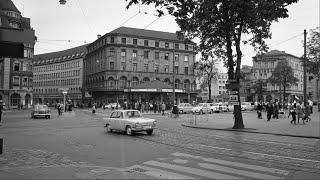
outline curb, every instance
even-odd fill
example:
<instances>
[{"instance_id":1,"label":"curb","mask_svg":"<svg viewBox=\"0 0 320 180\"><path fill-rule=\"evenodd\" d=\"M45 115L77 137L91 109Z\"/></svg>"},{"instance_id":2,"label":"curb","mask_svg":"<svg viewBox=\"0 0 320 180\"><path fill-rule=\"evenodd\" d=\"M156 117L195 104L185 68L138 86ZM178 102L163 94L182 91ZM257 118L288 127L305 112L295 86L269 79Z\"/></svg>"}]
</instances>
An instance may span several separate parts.
<instances>
[{"instance_id":1,"label":"curb","mask_svg":"<svg viewBox=\"0 0 320 180\"><path fill-rule=\"evenodd\" d=\"M250 133L263 134L267 134L281 136L294 137L305 138L316 139L320 139L320 137L312 136L295 135L289 134L272 133L266 132L260 132L252 131L237 129L227 129L215 128L205 127L191 126L193 125L180 124L185 127L192 128L204 129L213 130L228 131L245 132Z\"/></svg>"}]
</instances>

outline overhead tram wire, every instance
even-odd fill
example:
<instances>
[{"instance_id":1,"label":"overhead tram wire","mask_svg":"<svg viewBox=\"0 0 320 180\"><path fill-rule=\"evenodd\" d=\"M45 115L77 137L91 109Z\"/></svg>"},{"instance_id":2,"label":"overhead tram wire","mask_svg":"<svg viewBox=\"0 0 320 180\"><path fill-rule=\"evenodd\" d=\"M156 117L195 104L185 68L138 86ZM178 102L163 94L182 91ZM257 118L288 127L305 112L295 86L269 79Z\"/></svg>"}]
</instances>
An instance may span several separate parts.
<instances>
[{"instance_id":1,"label":"overhead tram wire","mask_svg":"<svg viewBox=\"0 0 320 180\"><path fill-rule=\"evenodd\" d=\"M80 4L79 0L75 0L77 1L77 4L81 11L85 19L86 23L90 30L93 34L96 34L92 28L89 23L86 15Z\"/></svg>"},{"instance_id":2,"label":"overhead tram wire","mask_svg":"<svg viewBox=\"0 0 320 180\"><path fill-rule=\"evenodd\" d=\"M291 40L301 36L302 35L304 34L302 33L300 33L287 39L271 45L270 44L270 48L272 46L277 46Z\"/></svg>"}]
</instances>

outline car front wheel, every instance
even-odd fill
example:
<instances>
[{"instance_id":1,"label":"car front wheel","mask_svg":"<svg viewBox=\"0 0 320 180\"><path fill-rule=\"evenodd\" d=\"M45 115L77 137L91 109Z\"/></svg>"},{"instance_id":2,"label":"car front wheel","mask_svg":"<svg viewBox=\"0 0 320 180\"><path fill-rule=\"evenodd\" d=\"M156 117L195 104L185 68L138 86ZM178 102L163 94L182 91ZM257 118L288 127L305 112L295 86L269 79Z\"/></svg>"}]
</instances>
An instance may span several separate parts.
<instances>
[{"instance_id":1,"label":"car front wheel","mask_svg":"<svg viewBox=\"0 0 320 180\"><path fill-rule=\"evenodd\" d=\"M133 132L131 126L127 126L126 129L126 134L130 136L134 135L133 134Z\"/></svg>"},{"instance_id":2,"label":"car front wheel","mask_svg":"<svg viewBox=\"0 0 320 180\"><path fill-rule=\"evenodd\" d=\"M108 123L105 127L106 127L106 131L109 133L113 132L112 131L111 127Z\"/></svg>"},{"instance_id":3,"label":"car front wheel","mask_svg":"<svg viewBox=\"0 0 320 180\"><path fill-rule=\"evenodd\" d=\"M153 129L148 130L146 131L148 135L152 135L153 131Z\"/></svg>"}]
</instances>

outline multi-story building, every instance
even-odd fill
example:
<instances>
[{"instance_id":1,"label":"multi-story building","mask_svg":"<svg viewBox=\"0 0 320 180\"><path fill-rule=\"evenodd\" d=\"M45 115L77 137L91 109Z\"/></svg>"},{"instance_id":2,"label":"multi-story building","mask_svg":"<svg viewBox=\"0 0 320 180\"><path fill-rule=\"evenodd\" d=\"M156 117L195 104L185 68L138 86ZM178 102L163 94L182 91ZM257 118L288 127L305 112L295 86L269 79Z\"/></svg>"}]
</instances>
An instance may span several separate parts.
<instances>
[{"instance_id":1,"label":"multi-story building","mask_svg":"<svg viewBox=\"0 0 320 180\"><path fill-rule=\"evenodd\" d=\"M193 67L196 54L194 50L195 43L188 41L178 39L176 34L172 33L132 28L124 27L120 27L100 37L86 48L89 50L84 63L85 69L86 89L92 96L94 102L99 103L130 101L159 101L172 102L173 93L175 98L178 102L189 102L196 98L195 87L195 79ZM140 88L140 89L135 88L146 82L155 80L161 81L162 85L157 82L148 84L149 87ZM168 87L167 85L173 89L164 89L161 87Z\"/></svg>"},{"instance_id":2,"label":"multi-story building","mask_svg":"<svg viewBox=\"0 0 320 180\"><path fill-rule=\"evenodd\" d=\"M302 60L298 57L284 52L284 51L273 50L265 54L253 57L253 81L261 80L265 82L272 74L277 65L281 61L287 61L290 66L292 67L294 75L299 81L298 81L297 85L293 85L290 87L286 88L286 101L290 101L296 98L303 100L303 67ZM278 100L283 99L283 93L280 93L280 87L277 85L273 85L270 83L265 83L267 84L265 92L263 95L263 101L266 101L278 99ZM257 101L258 99L257 94L254 100Z\"/></svg>"},{"instance_id":3,"label":"multi-story building","mask_svg":"<svg viewBox=\"0 0 320 180\"><path fill-rule=\"evenodd\" d=\"M226 73L219 72L217 78L217 80L213 83L212 84L212 96L215 101L216 102L225 101L229 98L227 94L226 83L228 79L228 74Z\"/></svg>"},{"instance_id":4,"label":"multi-story building","mask_svg":"<svg viewBox=\"0 0 320 180\"><path fill-rule=\"evenodd\" d=\"M50 104L63 103L64 96L62 92L67 90L66 99L71 101L74 105L78 105L83 102L83 60L86 54L86 45L73 48L62 51L43 54L37 55L34 58L33 67L34 93L34 103L48 103Z\"/></svg>"},{"instance_id":5,"label":"multi-story building","mask_svg":"<svg viewBox=\"0 0 320 180\"><path fill-rule=\"evenodd\" d=\"M19 56L21 58L5 57L0 57L0 98L4 103L5 108L14 108L29 107L32 103L33 94L32 89L33 84L32 65L32 57L33 59L35 41L36 39L34 30L31 27L29 18L22 17L21 13L16 7L11 0L0 0L0 41L5 42L11 44L21 44L23 55ZM0 51L4 51L2 48Z\"/></svg>"}]
</instances>

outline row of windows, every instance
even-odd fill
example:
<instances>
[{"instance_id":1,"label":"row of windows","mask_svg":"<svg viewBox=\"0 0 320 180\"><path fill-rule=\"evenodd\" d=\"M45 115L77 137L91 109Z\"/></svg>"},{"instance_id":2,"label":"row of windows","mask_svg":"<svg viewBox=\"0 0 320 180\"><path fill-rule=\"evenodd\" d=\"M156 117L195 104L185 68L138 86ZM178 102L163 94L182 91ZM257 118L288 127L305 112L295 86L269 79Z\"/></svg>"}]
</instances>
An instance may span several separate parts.
<instances>
[{"instance_id":1,"label":"row of windows","mask_svg":"<svg viewBox=\"0 0 320 180\"><path fill-rule=\"evenodd\" d=\"M12 11L4 11L4 13L8 16L18 18L20 18L20 14L16 12Z\"/></svg>"},{"instance_id":2,"label":"row of windows","mask_svg":"<svg viewBox=\"0 0 320 180\"><path fill-rule=\"evenodd\" d=\"M154 69L150 68L150 64L145 63L143 66L143 69L139 71L138 68L138 63L136 63L128 64L132 66L130 67L128 67L126 62L121 62L120 66L121 64L120 70L124 71L141 72L148 72L165 73L169 73L169 65L163 65L161 69L159 64L154 64ZM103 63L96 65L98 66L97 68L93 66L88 65L87 69L93 72L93 70L99 71L99 70L103 69L107 69L106 64L107 63ZM189 72L189 67L184 67L183 72L183 74L188 75L193 75L194 72ZM109 62L109 69L107 70L116 70L114 62ZM181 74L181 72L179 70L179 66L174 66L174 73L177 74ZM190 70L193 71L193 69Z\"/></svg>"},{"instance_id":3,"label":"row of windows","mask_svg":"<svg viewBox=\"0 0 320 180\"><path fill-rule=\"evenodd\" d=\"M60 72L56 73L44 74L34 75L34 79L36 80L51 79L59 78L72 77L80 76L80 70L71 70L73 71Z\"/></svg>"},{"instance_id":4,"label":"row of windows","mask_svg":"<svg viewBox=\"0 0 320 180\"><path fill-rule=\"evenodd\" d=\"M107 37L96 42L91 46L88 47L89 52L91 52L99 48L108 44L108 43L113 44L118 44L116 43L127 45L127 44L143 46L148 47L167 48L167 49L171 48L172 49L191 50L195 51L194 50L195 47L189 44L185 44L173 43L163 41L151 40L144 39L130 38L122 37L121 38L120 42L116 41L121 37L115 37L111 36L112 37Z\"/></svg>"},{"instance_id":5,"label":"row of windows","mask_svg":"<svg viewBox=\"0 0 320 180\"><path fill-rule=\"evenodd\" d=\"M30 58L31 60L34 56L33 49L31 49L27 48L29 49L24 49L24 57L26 58Z\"/></svg>"},{"instance_id":6,"label":"row of windows","mask_svg":"<svg viewBox=\"0 0 320 180\"><path fill-rule=\"evenodd\" d=\"M254 62L253 67L259 69L267 68L271 68L273 69L275 68L277 64L274 62ZM289 66L290 64L292 68L296 70L301 70L302 72L303 68L304 67L300 64L302 63L298 63L292 60L290 61L289 62Z\"/></svg>"},{"instance_id":7,"label":"row of windows","mask_svg":"<svg viewBox=\"0 0 320 180\"><path fill-rule=\"evenodd\" d=\"M73 85L78 85L82 84L80 82L80 78L72 78L72 79L56 80L52 80L44 81L34 82L34 86L37 87L52 86L56 86Z\"/></svg>"},{"instance_id":8,"label":"row of windows","mask_svg":"<svg viewBox=\"0 0 320 180\"><path fill-rule=\"evenodd\" d=\"M34 88L34 92L40 94L58 94L62 92L58 89L60 88L47 88L49 89L40 88L42 89ZM76 87L72 88L69 88L68 93L68 94L75 93L80 93L81 91L81 87Z\"/></svg>"},{"instance_id":9,"label":"row of windows","mask_svg":"<svg viewBox=\"0 0 320 180\"><path fill-rule=\"evenodd\" d=\"M13 76L12 79L12 85L14 86L18 86L22 85L22 87L32 87L33 83L33 79L31 78L26 77L22 77L22 78L18 76Z\"/></svg>"},{"instance_id":10,"label":"row of windows","mask_svg":"<svg viewBox=\"0 0 320 180\"><path fill-rule=\"evenodd\" d=\"M32 71L32 64L25 62L14 61L13 64L13 71Z\"/></svg>"},{"instance_id":11,"label":"row of windows","mask_svg":"<svg viewBox=\"0 0 320 180\"><path fill-rule=\"evenodd\" d=\"M60 70L69 69L77 67L80 67L80 61L71 61L73 62L68 62L60 64L55 64L44 66L38 67L34 67L34 72L44 72Z\"/></svg>"}]
</instances>

